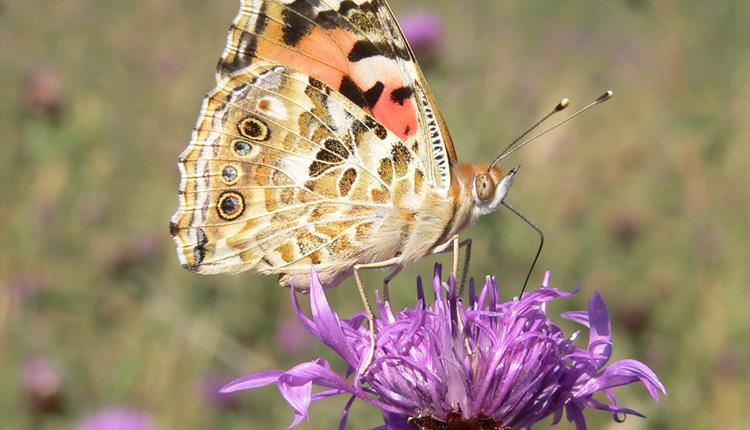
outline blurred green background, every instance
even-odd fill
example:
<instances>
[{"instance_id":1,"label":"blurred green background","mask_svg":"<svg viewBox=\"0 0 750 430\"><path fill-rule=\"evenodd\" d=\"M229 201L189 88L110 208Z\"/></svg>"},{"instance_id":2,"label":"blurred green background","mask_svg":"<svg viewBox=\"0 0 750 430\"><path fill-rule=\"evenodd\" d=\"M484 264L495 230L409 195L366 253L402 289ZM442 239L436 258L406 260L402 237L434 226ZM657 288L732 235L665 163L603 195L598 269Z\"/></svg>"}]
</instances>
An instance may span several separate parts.
<instances>
[{"instance_id":1,"label":"blurred green background","mask_svg":"<svg viewBox=\"0 0 750 430\"><path fill-rule=\"evenodd\" d=\"M203 96L213 85L213 70L239 2L232 0L36 1L0 1L2 241L0 423L3 429L65 429L93 411L110 406L128 406L151 414L159 428L285 428L293 415L274 387L225 399L211 395L217 384L251 371L288 366L328 354L301 331L289 308L289 291L275 286L275 279L248 275L204 277L182 270L177 263L167 224L177 205L177 156L186 145ZM461 161L489 161L502 147L565 96L578 107L610 87L616 92L613 100L520 151L506 162L524 164L508 200L545 230L547 243L532 282L537 286L545 269L552 270L554 286L569 289L581 284L584 292L552 310L581 309L594 288L602 292L614 319L615 358L632 357L651 365L670 392L660 403L651 402L640 385L620 389L619 403L645 412L647 420L632 418L617 427L606 413L589 412L590 428L649 429L748 429L749 292L748 171L750 104L749 10L747 1L620 0L603 2L391 0L397 15L426 8L444 20L444 40L426 74L451 130ZM473 275L497 274L506 299L517 292L537 244L533 232L506 211L499 211L464 233L474 239ZM436 258L428 258L401 273L392 286L397 310L413 302L415 275L429 276ZM38 357L51 362L58 374L45 380L58 397L41 403L22 373ZM345 398L314 406L306 429L335 428ZM351 279L328 295L340 314L349 315L360 308ZM371 428L379 424L378 414L362 404L354 405L349 429ZM378 286L383 272L368 273L366 285Z\"/></svg>"}]
</instances>

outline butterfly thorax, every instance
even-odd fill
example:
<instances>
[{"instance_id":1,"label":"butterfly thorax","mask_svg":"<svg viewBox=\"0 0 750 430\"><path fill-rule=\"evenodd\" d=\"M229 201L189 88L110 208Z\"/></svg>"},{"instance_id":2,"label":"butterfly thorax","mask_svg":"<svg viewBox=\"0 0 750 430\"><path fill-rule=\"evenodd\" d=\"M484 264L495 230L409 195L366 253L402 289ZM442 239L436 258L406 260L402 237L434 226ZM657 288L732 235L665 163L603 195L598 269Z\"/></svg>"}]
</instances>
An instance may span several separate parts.
<instances>
[{"instance_id":1,"label":"butterfly thorax","mask_svg":"<svg viewBox=\"0 0 750 430\"><path fill-rule=\"evenodd\" d=\"M473 224L487 211L479 205L473 193L475 177L487 171L487 165L461 163L452 168L452 181L449 195L444 197L435 192L427 192L416 209L407 202L399 202L387 216L377 237L398 237L400 240L386 241L380 240L373 243L372 248L377 250L372 261L380 261L400 255L402 265L418 260L429 254L436 248L448 241L466 227ZM504 170L494 167L489 173L495 183L500 183L504 176ZM384 247L378 247L378 244L388 244Z\"/></svg>"}]
</instances>

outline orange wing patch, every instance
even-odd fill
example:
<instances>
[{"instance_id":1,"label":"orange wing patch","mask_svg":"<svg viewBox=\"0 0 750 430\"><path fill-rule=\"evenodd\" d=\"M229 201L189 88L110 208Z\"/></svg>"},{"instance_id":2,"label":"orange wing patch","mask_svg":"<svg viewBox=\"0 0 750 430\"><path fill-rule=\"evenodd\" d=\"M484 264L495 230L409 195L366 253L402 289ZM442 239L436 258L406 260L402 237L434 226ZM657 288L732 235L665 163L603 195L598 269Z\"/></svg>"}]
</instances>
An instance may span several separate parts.
<instances>
[{"instance_id":1,"label":"orange wing patch","mask_svg":"<svg viewBox=\"0 0 750 430\"><path fill-rule=\"evenodd\" d=\"M249 12L238 18L230 31L229 40L236 43L241 49L224 53L226 58L219 64L219 72L224 76L250 64L254 60L275 62L303 72L336 89L405 141L414 136L418 130L417 110L412 96L413 91L400 63L412 60L410 52L390 42L371 42L372 37L382 38L382 34L367 35L351 22L369 23L368 27L379 28L378 18L375 13L356 8L344 10L340 9L337 14L322 12L311 7L309 2L301 0L287 5L276 2L255 2ZM254 22L254 28L246 27Z\"/></svg>"}]
</instances>

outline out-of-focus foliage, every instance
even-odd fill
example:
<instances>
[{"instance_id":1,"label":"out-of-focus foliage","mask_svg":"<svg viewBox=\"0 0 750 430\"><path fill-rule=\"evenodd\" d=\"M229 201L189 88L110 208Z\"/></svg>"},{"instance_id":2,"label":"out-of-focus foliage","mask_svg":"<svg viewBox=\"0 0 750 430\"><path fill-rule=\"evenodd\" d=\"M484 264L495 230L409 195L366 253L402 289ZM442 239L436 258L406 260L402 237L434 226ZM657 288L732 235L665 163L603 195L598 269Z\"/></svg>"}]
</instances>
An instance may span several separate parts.
<instances>
[{"instance_id":1,"label":"out-of-focus foliage","mask_svg":"<svg viewBox=\"0 0 750 430\"><path fill-rule=\"evenodd\" d=\"M274 279L251 275L202 277L180 269L166 225L177 204L177 156L187 143L202 97L213 84L213 69L238 2L232 0L92 1L0 2L0 161L2 237L0 307L0 423L4 429L67 429L82 418L107 407L130 407L151 415L158 428L284 428L293 416L273 388L228 399L212 394L220 381L255 370L284 367L324 353L301 336L290 319L289 290L277 288ZM609 305L615 328L615 357L635 357L655 369L670 395L655 405L639 387L623 388L620 403L645 412L648 420L629 419L621 428L741 429L748 423L748 220L749 78L748 2L618 0L603 2L392 0L397 14L427 8L444 19L443 44L426 73L451 129L461 160L487 161L563 96L580 105L611 87L616 98L517 153L506 162L524 164L508 200L545 230L547 242L532 283L539 284L543 268L552 270L556 287L570 289L580 282L587 298L597 288ZM517 292L536 245L534 233L506 211L499 211L464 233L474 239L472 275L497 274L507 297ZM433 257L406 269L391 285L396 309L413 302L416 274L430 276ZM335 400L314 408L308 428L333 428L343 405ZM328 295L339 313L345 315L361 308L350 281ZM28 383L29 362L45 359L56 373L35 386ZM349 427L372 428L380 419L371 409L355 405ZM52 407L39 397L38 386L55 388ZM592 429L610 425L610 417L591 414ZM365 278L374 290L384 274L375 271Z\"/></svg>"}]
</instances>

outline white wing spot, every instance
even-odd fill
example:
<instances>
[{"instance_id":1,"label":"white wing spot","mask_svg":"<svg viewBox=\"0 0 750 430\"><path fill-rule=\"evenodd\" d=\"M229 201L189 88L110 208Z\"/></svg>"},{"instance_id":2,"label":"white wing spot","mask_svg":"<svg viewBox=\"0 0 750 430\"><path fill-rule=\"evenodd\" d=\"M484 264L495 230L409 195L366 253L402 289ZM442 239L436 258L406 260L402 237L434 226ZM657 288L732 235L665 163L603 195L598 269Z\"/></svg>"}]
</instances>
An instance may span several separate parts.
<instances>
[{"instance_id":1,"label":"white wing spot","mask_svg":"<svg viewBox=\"0 0 750 430\"><path fill-rule=\"evenodd\" d=\"M275 97L268 96L258 99L256 103L256 109L261 112L272 118L280 120L285 121L287 120L289 116L286 107L282 101Z\"/></svg>"},{"instance_id":2,"label":"white wing spot","mask_svg":"<svg viewBox=\"0 0 750 430\"><path fill-rule=\"evenodd\" d=\"M257 86L263 89L268 90L275 89L279 88L282 84L282 75L277 72L278 67L273 69L266 71L258 75L253 83Z\"/></svg>"}]
</instances>

